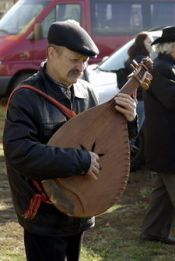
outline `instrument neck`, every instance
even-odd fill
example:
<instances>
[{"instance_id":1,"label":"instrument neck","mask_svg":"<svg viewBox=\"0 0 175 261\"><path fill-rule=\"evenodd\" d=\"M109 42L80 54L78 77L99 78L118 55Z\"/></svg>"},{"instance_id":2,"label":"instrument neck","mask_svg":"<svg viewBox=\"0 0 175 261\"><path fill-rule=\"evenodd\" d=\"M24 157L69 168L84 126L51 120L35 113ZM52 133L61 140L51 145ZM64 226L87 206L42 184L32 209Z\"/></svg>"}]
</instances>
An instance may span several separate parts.
<instances>
[{"instance_id":1,"label":"instrument neck","mask_svg":"<svg viewBox=\"0 0 175 261\"><path fill-rule=\"evenodd\" d=\"M121 93L129 94L129 95L133 94L136 89L140 86L140 82L134 77L133 76L130 78L129 79L120 90Z\"/></svg>"}]
</instances>

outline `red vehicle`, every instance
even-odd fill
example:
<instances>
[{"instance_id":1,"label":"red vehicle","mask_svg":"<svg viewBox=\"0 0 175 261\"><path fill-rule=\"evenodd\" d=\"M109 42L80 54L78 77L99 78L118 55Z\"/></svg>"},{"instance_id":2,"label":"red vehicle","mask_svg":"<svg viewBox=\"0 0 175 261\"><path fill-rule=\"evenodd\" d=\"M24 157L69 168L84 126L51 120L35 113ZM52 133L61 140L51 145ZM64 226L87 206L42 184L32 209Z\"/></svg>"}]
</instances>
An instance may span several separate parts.
<instances>
[{"instance_id":1,"label":"red vehicle","mask_svg":"<svg viewBox=\"0 0 175 261\"><path fill-rule=\"evenodd\" d=\"M100 50L100 55L94 60L90 60L91 63L96 63L101 60L104 56L107 56L117 49L139 31L147 30L153 27L157 27L175 24L175 0L98 0L20 0L0 19L0 97L8 95L15 86L22 80L37 70L42 60L46 58L47 35L48 29L51 23L57 20L61 21L68 19L73 19L79 22L90 34L96 43Z\"/></svg>"}]
</instances>

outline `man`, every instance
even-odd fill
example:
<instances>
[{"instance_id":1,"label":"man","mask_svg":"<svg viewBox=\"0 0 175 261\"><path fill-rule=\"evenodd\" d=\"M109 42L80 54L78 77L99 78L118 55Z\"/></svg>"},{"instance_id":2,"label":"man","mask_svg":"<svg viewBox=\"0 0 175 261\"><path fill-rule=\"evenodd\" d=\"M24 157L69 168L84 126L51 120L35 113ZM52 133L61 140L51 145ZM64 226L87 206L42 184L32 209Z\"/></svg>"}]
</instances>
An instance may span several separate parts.
<instances>
[{"instance_id":1,"label":"man","mask_svg":"<svg viewBox=\"0 0 175 261\"><path fill-rule=\"evenodd\" d=\"M57 261L79 261L80 248L83 232L94 225L94 218L76 218L65 215L56 209L53 205L42 201L35 214L30 210L31 204L35 204L31 200L37 192L32 180L42 181L43 180L57 178L64 178L76 175L90 175L93 179L98 179L100 164L99 156L95 153L73 148L59 148L47 145L48 141L55 131L67 121L67 119L63 112L35 92L28 89L18 89L10 99L5 126L3 142L8 175L12 193L15 208L19 222L24 229L24 239L26 255L28 261L43 261L47 260ZM78 113L96 105L97 105L97 99L92 89L87 82L79 79L87 64L89 58L97 55L99 51L95 44L86 31L77 24L70 21L52 23L48 33L48 41L47 60L41 66L40 70L24 83L33 86L54 98L62 104ZM136 102L129 96L124 94L120 94L115 99L115 106L116 110L121 112L126 117L128 121L133 121L136 115Z\"/></svg>"},{"instance_id":2,"label":"man","mask_svg":"<svg viewBox=\"0 0 175 261\"><path fill-rule=\"evenodd\" d=\"M145 156L147 164L154 177L155 187L151 195L151 199L150 206L143 222L141 238L147 240L169 244L175 244L175 240L169 236L172 222L174 218L175 196L175 155L174 151L175 145L175 27L167 27L163 29L162 36L157 39L151 44L155 46L158 56L154 61L153 70L153 79L148 91L144 93L145 117L145 144L146 154Z\"/></svg>"}]
</instances>

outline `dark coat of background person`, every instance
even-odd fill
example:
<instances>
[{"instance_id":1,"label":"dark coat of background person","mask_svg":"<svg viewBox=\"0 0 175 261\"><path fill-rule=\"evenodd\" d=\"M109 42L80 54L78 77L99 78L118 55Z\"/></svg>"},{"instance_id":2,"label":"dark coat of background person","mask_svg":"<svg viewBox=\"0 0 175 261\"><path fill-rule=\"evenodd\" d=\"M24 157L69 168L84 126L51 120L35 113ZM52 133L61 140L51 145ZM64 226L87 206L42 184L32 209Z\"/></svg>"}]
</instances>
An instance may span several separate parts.
<instances>
[{"instance_id":1,"label":"dark coat of background person","mask_svg":"<svg viewBox=\"0 0 175 261\"><path fill-rule=\"evenodd\" d=\"M147 164L152 171L165 172L175 172L175 155L174 151L175 145L175 120L174 122L175 107L175 59L168 55L164 54L160 54L154 61L153 78L152 82L150 86L149 91L144 93L145 115L146 115L145 124L146 125L145 136L146 141L145 156L147 160Z\"/></svg>"}]
</instances>

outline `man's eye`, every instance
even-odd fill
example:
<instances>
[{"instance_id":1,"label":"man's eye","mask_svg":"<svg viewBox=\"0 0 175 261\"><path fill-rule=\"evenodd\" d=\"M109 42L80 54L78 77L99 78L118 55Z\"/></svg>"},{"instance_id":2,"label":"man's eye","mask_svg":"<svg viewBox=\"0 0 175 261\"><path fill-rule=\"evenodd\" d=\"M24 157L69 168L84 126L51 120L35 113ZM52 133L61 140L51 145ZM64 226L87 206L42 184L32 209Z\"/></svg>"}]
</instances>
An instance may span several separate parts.
<instances>
[{"instance_id":1,"label":"man's eye","mask_svg":"<svg viewBox=\"0 0 175 261\"><path fill-rule=\"evenodd\" d=\"M79 62L79 60L74 58L75 59L71 59L72 62Z\"/></svg>"}]
</instances>

